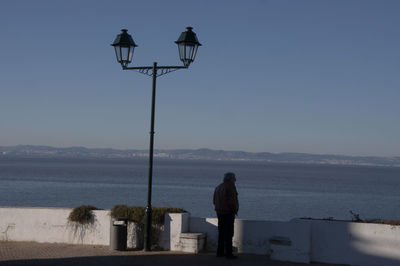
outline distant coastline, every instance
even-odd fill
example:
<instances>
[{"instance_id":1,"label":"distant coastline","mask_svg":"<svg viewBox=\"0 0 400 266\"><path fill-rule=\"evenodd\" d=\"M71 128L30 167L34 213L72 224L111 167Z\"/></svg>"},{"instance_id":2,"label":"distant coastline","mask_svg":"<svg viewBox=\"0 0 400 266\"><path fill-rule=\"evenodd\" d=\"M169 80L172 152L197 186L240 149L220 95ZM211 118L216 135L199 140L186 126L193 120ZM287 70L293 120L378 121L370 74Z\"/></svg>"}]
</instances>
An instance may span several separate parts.
<instances>
[{"instance_id":1,"label":"distant coastline","mask_svg":"<svg viewBox=\"0 0 400 266\"><path fill-rule=\"evenodd\" d=\"M390 157L366 156L352 156L340 155L318 154L294 153L274 153L264 152L258 153L239 151L232 151L205 149L190 149L160 150L155 149L154 154L155 158L183 160L202 160L247 161L253 161L269 163L285 163L308 164L345 165L374 166L400 167L400 156ZM123 159L148 158L148 150L136 150L132 149L128 150L75 147L62 148L46 146L19 145L17 146L0 146L0 158L72 158L115 159Z\"/></svg>"}]
</instances>

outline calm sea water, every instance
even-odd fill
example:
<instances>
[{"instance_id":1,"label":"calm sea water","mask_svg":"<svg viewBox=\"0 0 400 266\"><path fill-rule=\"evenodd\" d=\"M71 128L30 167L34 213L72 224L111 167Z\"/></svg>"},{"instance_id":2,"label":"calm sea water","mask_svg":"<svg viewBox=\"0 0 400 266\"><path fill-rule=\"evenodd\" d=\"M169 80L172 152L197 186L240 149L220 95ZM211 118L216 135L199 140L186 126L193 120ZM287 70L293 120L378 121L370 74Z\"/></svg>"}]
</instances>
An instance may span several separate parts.
<instances>
[{"instance_id":1,"label":"calm sea water","mask_svg":"<svg viewBox=\"0 0 400 266\"><path fill-rule=\"evenodd\" d=\"M168 206L184 208L195 216L208 217L215 217L212 202L213 188L220 183L225 172L232 171L237 174L237 187L239 194L240 208L238 218L262 220L287 220L300 217L351 219L350 210L359 214L361 218L400 219L400 168L311 165L285 164L272 164L248 162L195 161L154 160L152 206ZM107 209L117 204L136 205L145 206L147 201L147 160L109 160L57 159L2 159L0 161L0 206L74 207L88 204Z\"/></svg>"}]
</instances>

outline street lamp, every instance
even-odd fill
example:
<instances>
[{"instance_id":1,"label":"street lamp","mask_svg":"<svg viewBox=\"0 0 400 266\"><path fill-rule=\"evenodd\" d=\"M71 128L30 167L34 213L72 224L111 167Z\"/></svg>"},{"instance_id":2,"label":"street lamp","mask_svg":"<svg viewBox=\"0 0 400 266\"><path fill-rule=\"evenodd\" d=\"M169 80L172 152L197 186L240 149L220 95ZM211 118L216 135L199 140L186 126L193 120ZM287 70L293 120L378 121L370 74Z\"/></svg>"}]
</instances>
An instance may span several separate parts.
<instances>
[{"instance_id":1,"label":"street lamp","mask_svg":"<svg viewBox=\"0 0 400 266\"><path fill-rule=\"evenodd\" d=\"M151 231L152 209L151 203L152 189L153 156L154 140L154 129L155 107L156 85L156 78L165 74L181 69L187 69L194 60L199 46L201 46L195 34L192 30L192 27L187 27L185 32L182 32L177 41L175 42L178 46L180 60L183 62L183 66L157 66L157 62L153 62L153 66L128 67L132 60L134 50L137 46L130 35L128 34L126 29L121 29L122 33L118 34L112 45L115 50L117 60L121 65L123 70L135 70L141 73L152 77L152 97L150 135L149 160L148 185L148 193L146 211L146 216L144 244L144 251L151 251Z\"/></svg>"}]
</instances>

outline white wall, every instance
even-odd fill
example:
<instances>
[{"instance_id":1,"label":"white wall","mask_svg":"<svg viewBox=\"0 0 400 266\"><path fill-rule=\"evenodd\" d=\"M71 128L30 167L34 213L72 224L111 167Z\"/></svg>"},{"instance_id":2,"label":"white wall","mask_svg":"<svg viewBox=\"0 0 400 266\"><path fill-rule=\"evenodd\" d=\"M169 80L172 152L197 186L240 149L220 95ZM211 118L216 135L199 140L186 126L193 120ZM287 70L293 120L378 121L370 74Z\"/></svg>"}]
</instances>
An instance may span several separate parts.
<instances>
[{"instance_id":1,"label":"white wall","mask_svg":"<svg viewBox=\"0 0 400 266\"><path fill-rule=\"evenodd\" d=\"M110 211L106 210L101 210L93 211L95 217L93 224L83 226L68 222L68 217L72 209L48 208L8 208L0 207L0 240L7 241L29 241L59 243L86 244L109 245L110 233Z\"/></svg>"},{"instance_id":2,"label":"white wall","mask_svg":"<svg viewBox=\"0 0 400 266\"><path fill-rule=\"evenodd\" d=\"M233 246L236 251L240 253L247 253L271 255L271 259L282 259L287 261L302 262L308 263L310 258L310 225L297 220L289 222L259 221L255 221L239 219L235 219L234 229ZM207 239L206 246L209 251L217 251L218 231L217 226L218 222L216 218L206 218L190 217L189 232L201 232L207 234ZM269 242L271 238L278 239L290 239L290 246L280 243L273 244Z\"/></svg>"},{"instance_id":3,"label":"white wall","mask_svg":"<svg viewBox=\"0 0 400 266\"><path fill-rule=\"evenodd\" d=\"M400 265L400 226L394 226L379 224L359 223L332 221L315 221L308 221L311 225L311 238L312 245L311 256L311 260L321 262L343 264L361 265L365 266L374 265L386 266L395 265Z\"/></svg>"},{"instance_id":4,"label":"white wall","mask_svg":"<svg viewBox=\"0 0 400 266\"><path fill-rule=\"evenodd\" d=\"M74 223L68 222L68 217L73 209L65 208L56 208L0 207L0 241L33 241L41 243L47 242L52 243L86 244L103 245L110 245L110 231L111 221L110 210L97 210L93 211L94 217L94 224L81 225ZM166 220L166 231L163 226L155 228L160 232L159 239L159 245L167 250L170 250L170 238L176 240L182 231L187 232L189 214L178 215L170 214ZM138 236L136 235L144 232L137 231L136 224L128 222L127 248L134 248L143 245L143 235ZM173 230L168 230L172 224Z\"/></svg>"},{"instance_id":5,"label":"white wall","mask_svg":"<svg viewBox=\"0 0 400 266\"><path fill-rule=\"evenodd\" d=\"M181 250L180 247L180 234L183 233L189 232L189 221L190 213L181 213L171 214L165 214L164 230L161 239L160 243L162 248L166 250L177 251Z\"/></svg>"},{"instance_id":6,"label":"white wall","mask_svg":"<svg viewBox=\"0 0 400 266\"><path fill-rule=\"evenodd\" d=\"M236 219L233 243L237 252L270 255L272 259L299 262L316 262L370 266L374 265L381 266L400 265L400 226L333 221L307 220L296 219L288 222L256 221ZM85 226L76 226L67 219L72 209L46 208L8 208L0 207L0 241L27 241L84 244L109 245L110 233L110 210L93 211L96 219L93 224ZM189 213L182 214L167 214L165 218L165 224L160 236L160 245L167 250L181 249L180 233L207 233L206 247L210 251L215 251L217 246L217 218L207 218L191 217ZM135 240L128 237L128 246L132 246Z\"/></svg>"},{"instance_id":7,"label":"white wall","mask_svg":"<svg viewBox=\"0 0 400 266\"><path fill-rule=\"evenodd\" d=\"M287 222L255 221L235 219L235 231L233 241L234 248L240 253L268 254L272 259L297 262L316 262L370 266L381 266L400 265L400 226L393 226L380 224L358 223L338 221L310 220L295 219ZM207 250L216 251L218 232L216 218L207 218L189 217L189 232L202 232L207 234ZM279 241L270 241L274 239Z\"/></svg>"}]
</instances>

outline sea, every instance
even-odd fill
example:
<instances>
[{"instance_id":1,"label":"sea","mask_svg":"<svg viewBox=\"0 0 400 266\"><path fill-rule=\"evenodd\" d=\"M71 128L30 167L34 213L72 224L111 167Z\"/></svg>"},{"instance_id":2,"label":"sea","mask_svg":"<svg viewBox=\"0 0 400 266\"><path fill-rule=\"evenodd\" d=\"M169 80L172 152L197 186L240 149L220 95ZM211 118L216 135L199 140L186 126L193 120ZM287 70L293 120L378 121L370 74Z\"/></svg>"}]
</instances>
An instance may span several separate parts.
<instances>
[{"instance_id":1,"label":"sea","mask_svg":"<svg viewBox=\"0 0 400 266\"><path fill-rule=\"evenodd\" d=\"M215 187L222 182L224 172L235 172L237 179L236 183L240 205L238 219L285 221L297 218L305 218L351 220L357 215L362 219L381 219L400 220L400 168L389 167L327 165L297 164L281 164L245 161L209 161L154 159L152 190L152 206L182 207L196 217L216 217L213 207L212 198ZM92 205L101 209L109 209L118 204L133 206L146 206L148 189L148 161L144 159L54 159L32 158L0 158L0 206L49 207L66 207L71 208L83 205Z\"/></svg>"}]
</instances>

